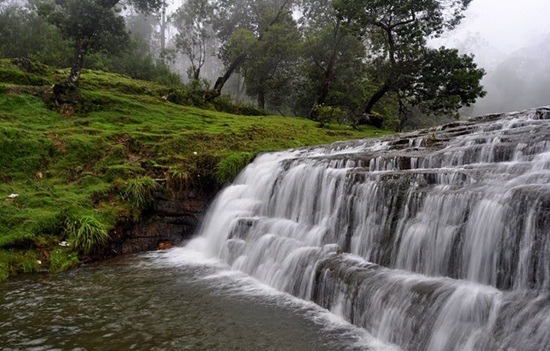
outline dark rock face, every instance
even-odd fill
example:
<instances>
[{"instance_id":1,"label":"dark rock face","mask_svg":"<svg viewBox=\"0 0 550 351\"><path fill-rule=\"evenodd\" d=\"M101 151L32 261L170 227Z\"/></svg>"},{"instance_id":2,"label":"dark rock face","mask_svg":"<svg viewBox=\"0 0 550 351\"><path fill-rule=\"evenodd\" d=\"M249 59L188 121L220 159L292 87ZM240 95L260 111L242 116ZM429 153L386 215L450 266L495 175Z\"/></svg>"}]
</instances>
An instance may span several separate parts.
<instances>
[{"instance_id":1,"label":"dark rock face","mask_svg":"<svg viewBox=\"0 0 550 351\"><path fill-rule=\"evenodd\" d=\"M112 254L127 254L166 248L166 242L178 245L191 238L200 222L207 206L214 194L208 194L191 190L185 190L178 193L167 192L157 192L153 209L146 214L143 219L136 223L128 223L122 224L113 233L116 238L111 248Z\"/></svg>"}]
</instances>

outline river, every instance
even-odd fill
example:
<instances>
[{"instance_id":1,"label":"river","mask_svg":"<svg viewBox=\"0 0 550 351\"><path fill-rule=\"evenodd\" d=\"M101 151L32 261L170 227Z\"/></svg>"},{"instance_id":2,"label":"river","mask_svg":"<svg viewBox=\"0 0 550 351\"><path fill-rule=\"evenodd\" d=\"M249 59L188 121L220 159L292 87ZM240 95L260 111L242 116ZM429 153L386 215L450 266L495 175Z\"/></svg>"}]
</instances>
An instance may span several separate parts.
<instances>
[{"instance_id":1,"label":"river","mask_svg":"<svg viewBox=\"0 0 550 351\"><path fill-rule=\"evenodd\" d=\"M38 275L26 276L0 284L0 350L221 350L265 350L309 350L313 351L334 350L394 350L376 341L364 330L351 325L314 304L277 291L259 283L242 273L230 270L222 264L200 257L197 253L185 248L177 248L172 250L117 258L58 275Z\"/></svg>"}]
</instances>

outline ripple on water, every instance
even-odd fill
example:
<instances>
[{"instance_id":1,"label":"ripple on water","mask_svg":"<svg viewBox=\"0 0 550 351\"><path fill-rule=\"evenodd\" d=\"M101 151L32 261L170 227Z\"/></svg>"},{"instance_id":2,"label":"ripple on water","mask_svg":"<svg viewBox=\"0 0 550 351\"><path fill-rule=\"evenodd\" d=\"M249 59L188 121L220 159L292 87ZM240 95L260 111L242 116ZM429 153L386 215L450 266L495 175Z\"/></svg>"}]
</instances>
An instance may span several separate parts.
<instances>
[{"instance_id":1,"label":"ripple on water","mask_svg":"<svg viewBox=\"0 0 550 351\"><path fill-rule=\"evenodd\" d=\"M378 342L363 330L355 327L313 304L280 292L259 283L244 274L228 270L219 262L203 257L189 249L176 249L169 251L121 258L58 275L26 277L0 284L0 314L0 349L8 351L15 350L147 350L292 351L328 351L397 350Z\"/></svg>"}]
</instances>

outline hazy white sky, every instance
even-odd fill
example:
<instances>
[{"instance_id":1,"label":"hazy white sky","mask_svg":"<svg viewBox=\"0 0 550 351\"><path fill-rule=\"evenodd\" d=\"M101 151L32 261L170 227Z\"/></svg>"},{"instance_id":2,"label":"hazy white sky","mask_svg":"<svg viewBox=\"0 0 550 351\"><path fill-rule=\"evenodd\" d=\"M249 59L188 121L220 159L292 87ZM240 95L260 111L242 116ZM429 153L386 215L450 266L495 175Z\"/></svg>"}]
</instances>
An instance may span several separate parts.
<instances>
[{"instance_id":1,"label":"hazy white sky","mask_svg":"<svg viewBox=\"0 0 550 351\"><path fill-rule=\"evenodd\" d=\"M548 88L550 81L550 24L550 0L473 0L468 9L460 26L455 30L434 43L436 46L443 45L457 48L463 53L473 53L479 66L485 68L487 73L482 82L488 95L476 103L474 109L465 113L479 114L518 110L537 106L550 105L550 92Z\"/></svg>"},{"instance_id":2,"label":"hazy white sky","mask_svg":"<svg viewBox=\"0 0 550 351\"><path fill-rule=\"evenodd\" d=\"M550 35L550 0L473 0L461 25L450 37L451 41L462 41L468 38L471 43L477 41L478 50L484 51L498 51L504 53L510 53L526 46L539 42L546 36Z\"/></svg>"}]
</instances>

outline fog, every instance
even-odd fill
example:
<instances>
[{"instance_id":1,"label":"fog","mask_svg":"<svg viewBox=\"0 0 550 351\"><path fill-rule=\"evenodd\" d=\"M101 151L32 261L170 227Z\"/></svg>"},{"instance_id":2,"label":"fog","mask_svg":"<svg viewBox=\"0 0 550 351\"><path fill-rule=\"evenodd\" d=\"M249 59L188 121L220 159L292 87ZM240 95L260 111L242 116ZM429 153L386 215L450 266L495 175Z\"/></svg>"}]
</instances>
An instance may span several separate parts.
<instances>
[{"instance_id":1,"label":"fog","mask_svg":"<svg viewBox=\"0 0 550 351\"><path fill-rule=\"evenodd\" d=\"M457 48L463 52L475 54L477 63L486 70L487 74L483 81L487 96L477 102L473 109L466 111L472 115L517 110L550 104L550 0L473 0L461 25L442 39L440 44Z\"/></svg>"}]
</instances>

